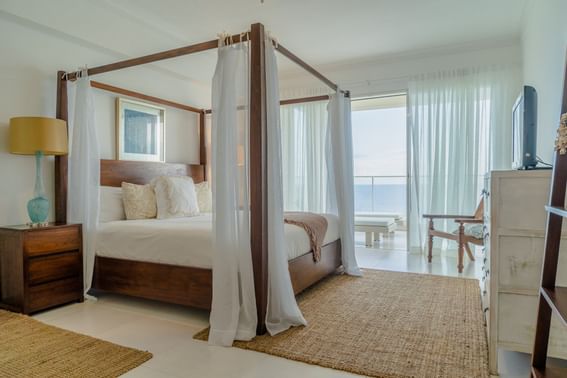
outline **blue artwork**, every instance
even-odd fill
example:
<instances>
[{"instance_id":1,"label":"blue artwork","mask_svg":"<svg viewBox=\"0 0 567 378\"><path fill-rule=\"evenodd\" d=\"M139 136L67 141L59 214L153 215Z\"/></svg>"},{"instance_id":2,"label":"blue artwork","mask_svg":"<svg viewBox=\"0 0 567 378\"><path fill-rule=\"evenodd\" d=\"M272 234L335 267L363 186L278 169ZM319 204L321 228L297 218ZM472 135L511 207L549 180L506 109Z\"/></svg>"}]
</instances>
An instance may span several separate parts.
<instances>
[{"instance_id":1,"label":"blue artwork","mask_svg":"<svg viewBox=\"0 0 567 378\"><path fill-rule=\"evenodd\" d=\"M157 115L142 112L130 109L124 109L124 152L127 153L137 154L156 155L158 147L157 148L158 137L159 119Z\"/></svg>"}]
</instances>

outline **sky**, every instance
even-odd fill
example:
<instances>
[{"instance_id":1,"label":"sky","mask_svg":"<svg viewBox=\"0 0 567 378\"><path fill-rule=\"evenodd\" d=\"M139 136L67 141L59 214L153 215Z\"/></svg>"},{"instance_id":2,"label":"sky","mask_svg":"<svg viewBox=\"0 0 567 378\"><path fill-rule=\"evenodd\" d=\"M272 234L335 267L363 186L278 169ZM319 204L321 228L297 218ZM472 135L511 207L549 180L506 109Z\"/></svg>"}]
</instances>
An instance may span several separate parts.
<instances>
[{"instance_id":1,"label":"sky","mask_svg":"<svg viewBox=\"0 0 567 378\"><path fill-rule=\"evenodd\" d=\"M407 171L406 162L407 158L406 147L406 107L397 107L395 108L352 111L353 138L354 168L354 176L391 176L400 175L405 176Z\"/></svg>"}]
</instances>

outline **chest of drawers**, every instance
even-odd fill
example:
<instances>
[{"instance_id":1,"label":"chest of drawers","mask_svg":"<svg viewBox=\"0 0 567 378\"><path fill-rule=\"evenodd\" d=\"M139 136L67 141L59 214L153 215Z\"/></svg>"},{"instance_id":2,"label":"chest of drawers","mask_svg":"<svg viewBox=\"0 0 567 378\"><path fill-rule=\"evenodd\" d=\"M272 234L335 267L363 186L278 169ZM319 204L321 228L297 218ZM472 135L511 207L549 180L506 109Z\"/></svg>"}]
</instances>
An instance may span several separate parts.
<instances>
[{"instance_id":1,"label":"chest of drawers","mask_svg":"<svg viewBox=\"0 0 567 378\"><path fill-rule=\"evenodd\" d=\"M498 348L528 353L532 352L536 321L539 289L543 259L545 230L547 216L544 207L548 202L551 170L515 171L491 171L485 179L484 199L485 207L484 221L485 225L485 241L483 251L483 272L481 280L482 306L485 312L488 336L490 370L491 374L497 374ZM557 319L553 319L549 349L549 356L567 358L567 332L565 327L560 327ZM563 242L561 247L566 250L561 253L562 259L558 273L558 285L567 286L567 270L560 267L567 267L567 243Z\"/></svg>"},{"instance_id":2,"label":"chest of drawers","mask_svg":"<svg viewBox=\"0 0 567 378\"><path fill-rule=\"evenodd\" d=\"M21 226L0 227L0 307L10 310L27 314L70 302L83 300L82 232L80 224L68 224L62 225L50 224L49 226L36 228Z\"/></svg>"}]
</instances>

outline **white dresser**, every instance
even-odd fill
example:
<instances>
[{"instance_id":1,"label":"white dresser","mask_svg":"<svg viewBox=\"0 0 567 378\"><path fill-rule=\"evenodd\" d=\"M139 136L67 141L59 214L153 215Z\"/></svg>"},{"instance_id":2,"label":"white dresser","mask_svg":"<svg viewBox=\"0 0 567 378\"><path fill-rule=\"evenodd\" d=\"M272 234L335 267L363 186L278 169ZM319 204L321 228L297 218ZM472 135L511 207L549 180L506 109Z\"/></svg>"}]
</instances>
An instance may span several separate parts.
<instances>
[{"instance_id":1,"label":"white dresser","mask_svg":"<svg viewBox=\"0 0 567 378\"><path fill-rule=\"evenodd\" d=\"M483 277L481 281L482 305L486 315L489 349L490 373L496 375L498 370L497 347L531 354L535 328L544 243L546 220L547 216L544 207L548 202L550 184L551 170L520 171L509 171L492 171L486 176L484 193L485 209L485 236ZM549 355L556 357L567 358L567 328L558 326L558 319L553 319L550 340ZM558 285L567 286L567 243L563 243L558 274ZM567 228L564 227L565 238L567 238Z\"/></svg>"}]
</instances>

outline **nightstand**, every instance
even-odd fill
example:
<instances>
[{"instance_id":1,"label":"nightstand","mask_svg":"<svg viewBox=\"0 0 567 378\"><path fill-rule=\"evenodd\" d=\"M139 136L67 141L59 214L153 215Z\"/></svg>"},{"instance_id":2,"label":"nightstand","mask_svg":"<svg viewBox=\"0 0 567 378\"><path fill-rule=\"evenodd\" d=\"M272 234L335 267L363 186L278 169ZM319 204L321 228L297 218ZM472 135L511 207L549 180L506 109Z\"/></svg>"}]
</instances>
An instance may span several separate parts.
<instances>
[{"instance_id":1,"label":"nightstand","mask_svg":"<svg viewBox=\"0 0 567 378\"><path fill-rule=\"evenodd\" d=\"M0 307L8 310L27 314L59 305L76 301L83 301L82 229L80 224L53 224L44 227L14 226L0 227Z\"/></svg>"}]
</instances>

